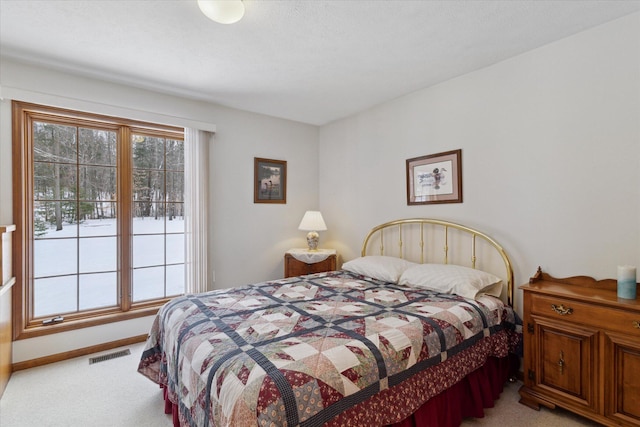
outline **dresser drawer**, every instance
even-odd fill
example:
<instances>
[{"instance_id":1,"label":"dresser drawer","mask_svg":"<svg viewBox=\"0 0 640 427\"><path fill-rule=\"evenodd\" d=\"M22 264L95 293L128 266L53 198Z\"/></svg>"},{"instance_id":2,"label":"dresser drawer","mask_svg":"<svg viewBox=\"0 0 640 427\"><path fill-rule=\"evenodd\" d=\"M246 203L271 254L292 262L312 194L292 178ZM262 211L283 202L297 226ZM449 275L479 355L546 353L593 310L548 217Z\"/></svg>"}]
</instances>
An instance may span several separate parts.
<instances>
[{"instance_id":1,"label":"dresser drawer","mask_svg":"<svg viewBox=\"0 0 640 427\"><path fill-rule=\"evenodd\" d=\"M533 294L531 297L531 314L578 324L592 326L601 328L603 325L606 330L624 333L631 334L640 338L640 313L628 312L604 306L579 302L567 298Z\"/></svg>"}]
</instances>

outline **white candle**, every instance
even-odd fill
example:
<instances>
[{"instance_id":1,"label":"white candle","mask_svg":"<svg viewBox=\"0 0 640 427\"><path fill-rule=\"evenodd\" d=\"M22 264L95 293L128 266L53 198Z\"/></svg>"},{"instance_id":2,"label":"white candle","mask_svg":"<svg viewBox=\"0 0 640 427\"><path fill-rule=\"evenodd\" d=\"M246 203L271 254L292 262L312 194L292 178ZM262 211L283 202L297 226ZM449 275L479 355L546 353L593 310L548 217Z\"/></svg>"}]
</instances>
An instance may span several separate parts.
<instances>
[{"instance_id":1,"label":"white candle","mask_svg":"<svg viewBox=\"0 0 640 427\"><path fill-rule=\"evenodd\" d=\"M618 281L626 282L631 280L634 284L636 281L636 267L627 265L623 265L625 266L618 266Z\"/></svg>"},{"instance_id":2,"label":"white candle","mask_svg":"<svg viewBox=\"0 0 640 427\"><path fill-rule=\"evenodd\" d=\"M617 283L617 293L618 297L628 299L636 299L637 286L636 283L636 268L633 266L623 265L625 266L618 266Z\"/></svg>"}]
</instances>

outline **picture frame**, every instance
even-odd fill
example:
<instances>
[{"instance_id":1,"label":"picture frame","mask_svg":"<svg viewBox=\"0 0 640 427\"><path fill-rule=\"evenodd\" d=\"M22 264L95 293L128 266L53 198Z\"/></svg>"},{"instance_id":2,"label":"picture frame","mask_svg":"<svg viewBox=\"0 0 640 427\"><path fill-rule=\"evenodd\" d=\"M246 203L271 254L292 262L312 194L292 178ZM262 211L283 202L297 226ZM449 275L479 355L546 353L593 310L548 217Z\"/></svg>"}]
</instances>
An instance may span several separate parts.
<instances>
[{"instance_id":1,"label":"picture frame","mask_svg":"<svg viewBox=\"0 0 640 427\"><path fill-rule=\"evenodd\" d=\"M254 203L286 204L287 161L270 159L256 157L254 160Z\"/></svg>"},{"instance_id":2,"label":"picture frame","mask_svg":"<svg viewBox=\"0 0 640 427\"><path fill-rule=\"evenodd\" d=\"M418 205L448 203L463 203L462 182L462 169L461 165L462 149L449 151L417 157L406 160L407 196L407 205Z\"/></svg>"}]
</instances>

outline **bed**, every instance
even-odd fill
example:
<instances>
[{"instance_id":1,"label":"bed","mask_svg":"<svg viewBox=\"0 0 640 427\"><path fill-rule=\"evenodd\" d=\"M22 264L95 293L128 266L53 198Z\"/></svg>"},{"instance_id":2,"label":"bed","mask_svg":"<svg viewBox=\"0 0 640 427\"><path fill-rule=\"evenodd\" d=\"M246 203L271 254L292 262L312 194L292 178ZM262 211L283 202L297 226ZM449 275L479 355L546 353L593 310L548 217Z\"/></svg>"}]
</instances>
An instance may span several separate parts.
<instances>
[{"instance_id":1,"label":"bed","mask_svg":"<svg viewBox=\"0 0 640 427\"><path fill-rule=\"evenodd\" d=\"M174 426L391 426L457 426L465 416L483 417L483 409L492 406L509 377L515 372L522 327L513 309L513 270L508 256L496 241L484 233L462 225L434 219L415 218L392 221L373 228L363 241L360 257L345 262L340 270L284 279L175 298L158 310L137 370L164 388L165 412L173 414Z\"/></svg>"}]
</instances>

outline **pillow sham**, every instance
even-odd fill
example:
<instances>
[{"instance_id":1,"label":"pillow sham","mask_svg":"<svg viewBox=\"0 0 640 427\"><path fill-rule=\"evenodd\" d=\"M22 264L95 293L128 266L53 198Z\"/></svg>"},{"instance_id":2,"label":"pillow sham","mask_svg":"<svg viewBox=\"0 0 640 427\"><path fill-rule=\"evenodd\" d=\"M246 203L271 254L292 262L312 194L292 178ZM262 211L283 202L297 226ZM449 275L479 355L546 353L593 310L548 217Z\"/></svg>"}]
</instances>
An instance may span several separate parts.
<instances>
[{"instance_id":1,"label":"pillow sham","mask_svg":"<svg viewBox=\"0 0 640 427\"><path fill-rule=\"evenodd\" d=\"M456 294L466 298L475 299L485 294L500 297L502 290L502 279L487 272L458 265L448 264L420 264L404 271L401 276L398 283L399 285L431 289L443 293Z\"/></svg>"},{"instance_id":2,"label":"pillow sham","mask_svg":"<svg viewBox=\"0 0 640 427\"><path fill-rule=\"evenodd\" d=\"M343 264L342 269L358 274L366 276L383 281L397 284L400 277L405 270L420 265L400 258L388 256L366 256L353 259Z\"/></svg>"}]
</instances>

